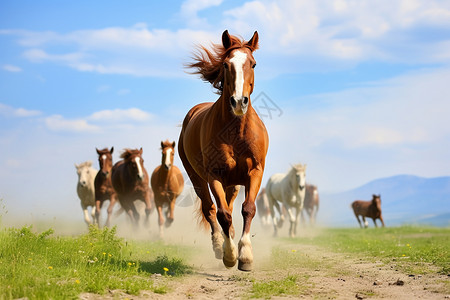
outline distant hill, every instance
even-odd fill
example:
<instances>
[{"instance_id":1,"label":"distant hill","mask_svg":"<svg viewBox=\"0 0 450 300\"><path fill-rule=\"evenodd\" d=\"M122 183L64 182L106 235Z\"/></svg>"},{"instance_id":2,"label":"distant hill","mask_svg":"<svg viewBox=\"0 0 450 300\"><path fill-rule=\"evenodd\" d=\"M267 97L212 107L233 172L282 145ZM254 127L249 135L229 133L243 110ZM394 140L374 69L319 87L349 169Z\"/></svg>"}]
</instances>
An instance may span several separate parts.
<instances>
[{"instance_id":1,"label":"distant hill","mask_svg":"<svg viewBox=\"0 0 450 300\"><path fill-rule=\"evenodd\" d=\"M344 192L335 194L320 194L321 203L318 217L318 221L325 225L332 226L357 226L357 222L350 206L354 200L370 200L373 194L380 194L382 202L382 210L384 219L387 226L391 225L410 224L428 224L438 226L450 226L450 176L446 177L425 178L409 175L399 175L391 177L374 180L358 188ZM369 219L369 226L373 226L373 222Z\"/></svg>"}]
</instances>

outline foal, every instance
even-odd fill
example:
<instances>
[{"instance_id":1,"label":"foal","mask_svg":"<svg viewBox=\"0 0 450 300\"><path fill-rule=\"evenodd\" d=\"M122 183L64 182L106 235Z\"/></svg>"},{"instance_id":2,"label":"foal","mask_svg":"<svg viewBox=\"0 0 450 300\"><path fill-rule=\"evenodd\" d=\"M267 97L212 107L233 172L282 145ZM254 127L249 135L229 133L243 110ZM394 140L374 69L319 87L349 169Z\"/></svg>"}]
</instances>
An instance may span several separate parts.
<instances>
[{"instance_id":1,"label":"foal","mask_svg":"<svg viewBox=\"0 0 450 300\"><path fill-rule=\"evenodd\" d=\"M366 217L372 218L376 228L378 227L376 221L377 217L381 221L383 228L385 225L382 217L381 210L381 200L380 195L373 195L372 201L367 201L357 200L352 203L352 207L355 215L361 228L363 228L360 220L358 215L361 215L364 223L364 227L367 228L369 223L365 220L365 216Z\"/></svg>"}]
</instances>

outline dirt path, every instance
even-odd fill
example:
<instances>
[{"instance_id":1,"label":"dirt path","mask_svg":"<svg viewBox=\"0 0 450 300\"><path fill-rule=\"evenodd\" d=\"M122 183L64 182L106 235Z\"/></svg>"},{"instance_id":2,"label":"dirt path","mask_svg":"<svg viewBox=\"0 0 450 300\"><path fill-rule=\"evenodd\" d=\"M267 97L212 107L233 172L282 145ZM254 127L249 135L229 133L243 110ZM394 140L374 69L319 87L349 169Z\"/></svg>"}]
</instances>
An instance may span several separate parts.
<instances>
[{"instance_id":1,"label":"dirt path","mask_svg":"<svg viewBox=\"0 0 450 300\"><path fill-rule=\"evenodd\" d=\"M213 253L204 252L199 253L199 257L205 257L203 264L198 261L194 264L199 270L195 274L168 282L171 290L168 294L162 295L148 294L142 296L157 299L237 299L250 297L253 282L266 282L282 280L289 275L297 275L298 295L290 295L274 296L270 299L386 299L450 299L450 279L445 275L423 275L405 274L395 269L395 265L386 265L379 262L371 263L346 256L342 254L333 253L317 247L294 244L282 243L273 246L281 257L287 257L287 265L280 264L276 261L271 261L269 248L265 252L256 256L255 270L248 273L241 272L236 269L226 270L219 261L212 260ZM253 247L261 247L260 244Z\"/></svg>"}]
</instances>

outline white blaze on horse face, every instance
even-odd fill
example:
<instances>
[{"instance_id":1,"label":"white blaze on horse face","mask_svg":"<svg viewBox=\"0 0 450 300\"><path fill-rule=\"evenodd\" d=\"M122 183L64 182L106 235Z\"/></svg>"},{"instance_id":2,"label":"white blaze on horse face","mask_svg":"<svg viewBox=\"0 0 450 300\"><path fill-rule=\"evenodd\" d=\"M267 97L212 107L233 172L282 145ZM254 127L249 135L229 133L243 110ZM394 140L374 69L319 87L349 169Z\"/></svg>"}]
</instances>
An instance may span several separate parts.
<instances>
[{"instance_id":1,"label":"white blaze on horse face","mask_svg":"<svg viewBox=\"0 0 450 300\"><path fill-rule=\"evenodd\" d=\"M170 148L166 150L166 154L165 161L164 163L167 169L170 169L171 165L171 154L173 150Z\"/></svg>"},{"instance_id":2,"label":"white blaze on horse face","mask_svg":"<svg viewBox=\"0 0 450 300\"><path fill-rule=\"evenodd\" d=\"M141 179L145 178L144 177L143 171L141 165L140 161L140 157L136 157L135 160L137 166L138 172L138 177Z\"/></svg>"},{"instance_id":3,"label":"white blaze on horse face","mask_svg":"<svg viewBox=\"0 0 450 300\"><path fill-rule=\"evenodd\" d=\"M237 99L235 100L240 100L244 95L243 96L244 80L244 75L243 68L244 64L247 60L247 54L241 51L234 51L234 56L230 59L230 63L233 65L236 72L235 85L235 89L232 95Z\"/></svg>"}]
</instances>

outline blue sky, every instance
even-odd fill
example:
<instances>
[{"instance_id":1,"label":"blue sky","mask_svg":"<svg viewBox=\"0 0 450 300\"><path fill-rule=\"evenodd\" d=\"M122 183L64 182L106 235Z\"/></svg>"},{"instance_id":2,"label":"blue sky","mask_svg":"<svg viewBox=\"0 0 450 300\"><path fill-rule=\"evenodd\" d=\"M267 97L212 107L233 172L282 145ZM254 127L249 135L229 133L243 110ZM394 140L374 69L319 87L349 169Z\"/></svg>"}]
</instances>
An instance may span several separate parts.
<instances>
[{"instance_id":1,"label":"blue sky","mask_svg":"<svg viewBox=\"0 0 450 300\"><path fill-rule=\"evenodd\" d=\"M54 201L60 201L68 211L78 206L75 193L76 175L73 164L88 160L96 161L95 149L113 146L118 150L127 147L143 147L147 170L151 172L160 161L159 142L166 139L177 140L182 119L190 107L200 102L217 100L211 87L183 69L183 64L189 61L195 44L218 43L224 29L248 39L256 29L260 34L260 49L255 52L257 63L255 89L252 97L254 106L259 108L270 134L270 145L264 182L275 172L285 172L292 163L308 163L307 180L317 184L322 192L341 191L356 187L376 178L400 174L411 174L428 177L450 175L450 128L448 118L450 111L450 2L426 0L404 1L356 1L346 0L324 1L262 1L188 0L184 1L79 1L63 4L59 1L0 1L0 12L0 196L12 212L29 206L27 213L56 210ZM262 98L277 111L270 118L262 105Z\"/></svg>"}]
</instances>

